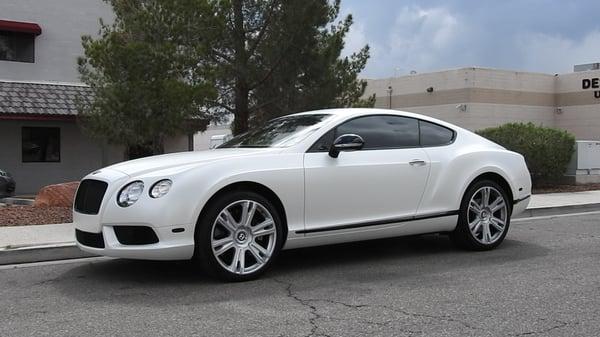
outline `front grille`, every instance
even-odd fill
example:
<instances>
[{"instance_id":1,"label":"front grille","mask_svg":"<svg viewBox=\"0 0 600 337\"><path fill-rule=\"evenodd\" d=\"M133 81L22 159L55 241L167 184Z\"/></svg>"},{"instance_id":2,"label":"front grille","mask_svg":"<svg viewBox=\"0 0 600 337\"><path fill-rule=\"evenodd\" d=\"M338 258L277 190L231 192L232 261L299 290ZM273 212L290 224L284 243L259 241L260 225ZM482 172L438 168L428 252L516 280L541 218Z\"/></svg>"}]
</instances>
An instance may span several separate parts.
<instances>
[{"instance_id":1,"label":"front grille","mask_svg":"<svg viewBox=\"0 0 600 337\"><path fill-rule=\"evenodd\" d=\"M113 228L118 241L124 245L141 245L157 243L159 241L153 229L149 227L143 226L114 226Z\"/></svg>"},{"instance_id":2,"label":"front grille","mask_svg":"<svg viewBox=\"0 0 600 337\"><path fill-rule=\"evenodd\" d=\"M102 233L92 233L83 231L76 229L76 240L81 244L85 246L96 248L103 248L105 247Z\"/></svg>"},{"instance_id":3,"label":"front grille","mask_svg":"<svg viewBox=\"0 0 600 337\"><path fill-rule=\"evenodd\" d=\"M87 179L81 182L78 189L74 204L76 212L93 215L98 214L104 195L108 186L109 185L105 182L97 180Z\"/></svg>"}]
</instances>

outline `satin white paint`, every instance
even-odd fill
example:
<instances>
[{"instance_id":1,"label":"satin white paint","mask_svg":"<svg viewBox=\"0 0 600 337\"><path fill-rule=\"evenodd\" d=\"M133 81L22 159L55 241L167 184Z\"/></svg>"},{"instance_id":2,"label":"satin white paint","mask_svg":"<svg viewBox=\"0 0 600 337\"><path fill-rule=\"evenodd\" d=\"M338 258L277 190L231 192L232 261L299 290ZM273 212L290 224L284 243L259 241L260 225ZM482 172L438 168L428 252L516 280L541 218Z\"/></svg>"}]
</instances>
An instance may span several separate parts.
<instances>
[{"instance_id":1,"label":"satin white paint","mask_svg":"<svg viewBox=\"0 0 600 337\"><path fill-rule=\"evenodd\" d=\"M463 195L469 184L481 174L496 173L508 181L514 201L529 196L531 192L531 182L523 157L454 125L425 116L400 111L371 109L335 109L304 113L324 113L333 115L323 125L293 146L282 148L241 148L179 153L157 156L125 162L105 168L85 177L106 181L109 185L98 215L87 215L74 212L75 227L79 230L104 234L105 249L97 249L79 245L83 250L107 256L167 260L192 258L194 250L194 229L201 212L208 200L220 190L232 184L243 182L251 182L263 185L275 193L284 207L288 234L284 249L403 235L451 231L456 227L457 215L348 229L302 234L297 231L321 229L333 226L437 214L458 210ZM407 116L433 122L455 130L457 134L455 141L447 146L383 150L365 150L340 153L339 158L332 158L326 153L307 153L308 149L326 132L349 119L370 114L383 114ZM113 229L114 225L151 226L159 238L159 243L139 246L126 246L117 242ZM125 208L118 206L116 201L119 190L127 184L139 179L145 183L144 192L136 204ZM153 200L147 193L151 185L162 179L170 179L174 182L169 193L161 198ZM522 212L528 204L527 199L515 205L513 215ZM416 159L424 161L424 165L409 165ZM184 228L185 232L173 233L172 228Z\"/></svg>"}]
</instances>

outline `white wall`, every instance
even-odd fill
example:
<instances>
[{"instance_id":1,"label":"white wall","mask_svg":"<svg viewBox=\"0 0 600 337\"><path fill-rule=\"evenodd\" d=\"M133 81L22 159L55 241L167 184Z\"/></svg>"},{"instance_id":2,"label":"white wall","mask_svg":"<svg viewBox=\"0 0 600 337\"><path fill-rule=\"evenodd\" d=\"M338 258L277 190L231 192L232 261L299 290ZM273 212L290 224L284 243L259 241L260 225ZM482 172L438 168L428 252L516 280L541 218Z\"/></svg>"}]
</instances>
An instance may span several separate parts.
<instances>
[{"instance_id":1,"label":"white wall","mask_svg":"<svg viewBox=\"0 0 600 337\"><path fill-rule=\"evenodd\" d=\"M43 33L35 38L35 63L26 63L6 61L0 61L0 79L23 81L33 81L80 82L76 66L77 57L83 55L83 50L81 46L81 35L86 34L97 36L99 29L98 17L103 17L107 23L114 19L111 7L101 0L1 0L0 5L0 19L14 21L32 22L40 25Z\"/></svg>"},{"instance_id":2,"label":"white wall","mask_svg":"<svg viewBox=\"0 0 600 337\"><path fill-rule=\"evenodd\" d=\"M205 150L209 149L210 138L215 135L231 135L231 130L229 125L221 125L219 126L209 126L205 132L199 132L194 135L194 150L197 151Z\"/></svg>"}]
</instances>

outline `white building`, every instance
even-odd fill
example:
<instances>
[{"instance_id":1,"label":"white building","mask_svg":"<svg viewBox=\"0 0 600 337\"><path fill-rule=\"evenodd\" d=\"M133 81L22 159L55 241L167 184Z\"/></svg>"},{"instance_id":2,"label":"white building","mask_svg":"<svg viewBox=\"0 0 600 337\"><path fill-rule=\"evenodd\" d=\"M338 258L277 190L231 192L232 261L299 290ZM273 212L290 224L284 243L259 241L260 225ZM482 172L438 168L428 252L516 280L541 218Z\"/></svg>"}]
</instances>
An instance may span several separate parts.
<instances>
[{"instance_id":1,"label":"white building","mask_svg":"<svg viewBox=\"0 0 600 337\"><path fill-rule=\"evenodd\" d=\"M77 57L83 54L80 37L86 34L94 36L98 34L100 17L104 18L105 22L109 22L114 18L110 6L101 0L2 0L0 4L0 169L10 172L17 181L17 194L34 194L40 187L50 184L76 180L98 168L124 159L123 147L105 145L91 139L82 133L77 123L76 100L78 96L89 95L89 89L80 83L76 66ZM165 145L165 151L185 151L193 147L188 136L170 138Z\"/></svg>"}]
</instances>

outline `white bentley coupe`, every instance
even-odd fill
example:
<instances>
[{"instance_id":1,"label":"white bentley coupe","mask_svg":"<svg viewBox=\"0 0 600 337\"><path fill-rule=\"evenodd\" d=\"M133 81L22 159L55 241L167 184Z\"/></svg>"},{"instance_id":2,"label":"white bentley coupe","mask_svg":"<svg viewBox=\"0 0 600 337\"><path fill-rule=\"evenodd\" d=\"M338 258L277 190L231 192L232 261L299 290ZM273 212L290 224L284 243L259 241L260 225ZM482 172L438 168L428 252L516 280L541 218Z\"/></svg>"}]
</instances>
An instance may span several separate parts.
<instances>
[{"instance_id":1,"label":"white bentley coupe","mask_svg":"<svg viewBox=\"0 0 600 337\"><path fill-rule=\"evenodd\" d=\"M214 150L168 154L119 163L92 173L82 180L75 197L74 216L77 243L82 250L101 255L137 259L171 260L194 259L209 273L226 280L247 280L257 277L268 268L281 250L294 248L426 233L447 233L458 246L472 250L487 250L497 247L506 236L512 216L526 209L531 191L531 179L523 157L460 127L427 116L391 110L367 109L335 109L300 113L273 119L260 128L233 138Z\"/></svg>"}]
</instances>

